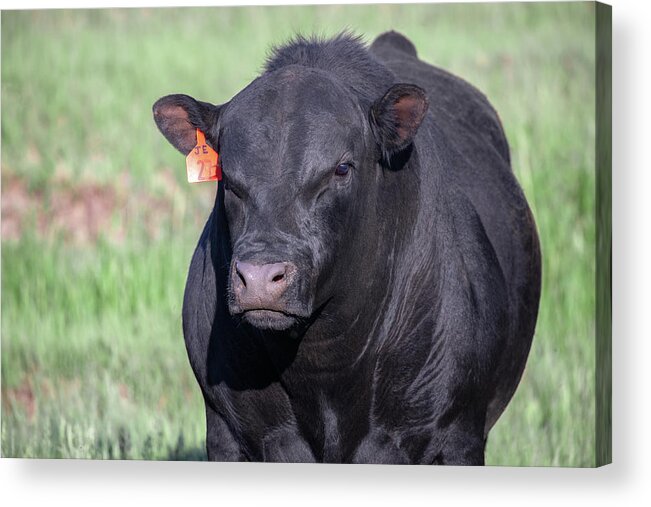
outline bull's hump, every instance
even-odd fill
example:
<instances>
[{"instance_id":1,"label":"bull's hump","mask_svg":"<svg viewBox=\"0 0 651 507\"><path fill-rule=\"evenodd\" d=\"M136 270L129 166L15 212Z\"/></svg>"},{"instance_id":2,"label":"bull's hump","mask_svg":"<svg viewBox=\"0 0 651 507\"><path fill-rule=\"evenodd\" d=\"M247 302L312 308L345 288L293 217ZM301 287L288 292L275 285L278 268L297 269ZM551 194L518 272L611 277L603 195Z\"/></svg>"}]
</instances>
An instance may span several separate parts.
<instances>
[{"instance_id":1,"label":"bull's hump","mask_svg":"<svg viewBox=\"0 0 651 507\"><path fill-rule=\"evenodd\" d=\"M390 31L384 33L377 37L370 47L370 51L381 56L388 53L400 53L406 56L417 57L417 51L413 43L406 36L394 31Z\"/></svg>"}]
</instances>

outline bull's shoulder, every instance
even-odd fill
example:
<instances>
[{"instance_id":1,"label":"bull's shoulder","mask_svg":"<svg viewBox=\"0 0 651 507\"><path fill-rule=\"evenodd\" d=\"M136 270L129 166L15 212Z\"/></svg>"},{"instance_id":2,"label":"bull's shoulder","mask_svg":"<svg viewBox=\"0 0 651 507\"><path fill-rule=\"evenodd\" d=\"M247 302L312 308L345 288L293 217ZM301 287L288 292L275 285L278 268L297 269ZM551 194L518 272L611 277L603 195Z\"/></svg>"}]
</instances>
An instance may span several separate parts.
<instances>
[{"instance_id":1,"label":"bull's shoulder","mask_svg":"<svg viewBox=\"0 0 651 507\"><path fill-rule=\"evenodd\" d=\"M399 361L414 361L427 355L426 350L442 341L449 344L440 349L473 364L473 368L489 374L509 331L508 313L510 304L507 283L494 245L485 228L481 216L468 197L453 183L447 181L448 189L437 194L436 201L423 205L412 235L393 268L390 296L382 309L383 325L378 340L382 353L395 354Z\"/></svg>"},{"instance_id":2,"label":"bull's shoulder","mask_svg":"<svg viewBox=\"0 0 651 507\"><path fill-rule=\"evenodd\" d=\"M191 260L185 287L182 314L183 331L186 348L191 365L200 383L205 383L206 375L206 363L211 335L215 318L217 296L216 292L215 273L211 257L210 233L214 216L211 214L206 223Z\"/></svg>"}]
</instances>

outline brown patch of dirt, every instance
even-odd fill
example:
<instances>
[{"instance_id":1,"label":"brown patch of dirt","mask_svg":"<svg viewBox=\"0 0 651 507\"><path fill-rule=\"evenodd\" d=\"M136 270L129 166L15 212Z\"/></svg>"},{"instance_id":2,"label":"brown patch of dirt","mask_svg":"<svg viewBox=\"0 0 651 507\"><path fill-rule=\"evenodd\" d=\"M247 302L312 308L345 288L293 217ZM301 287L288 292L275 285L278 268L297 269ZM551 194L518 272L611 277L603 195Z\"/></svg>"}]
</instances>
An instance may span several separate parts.
<instances>
[{"instance_id":1,"label":"brown patch of dirt","mask_svg":"<svg viewBox=\"0 0 651 507\"><path fill-rule=\"evenodd\" d=\"M68 172L62 169L56 171L46 191L30 189L25 179L11 172L3 170L2 175L1 210L2 217L1 230L1 240L17 240L30 227L40 237L52 239L61 235L66 242L82 245L93 243L101 237L119 243L123 241L129 228L137 224L142 226L149 237L157 238L165 222L171 222L173 227L180 225L186 219L187 200L170 170L159 171L157 182L158 195L133 189L129 175L125 173L118 175L114 184L109 185L90 181L73 181ZM197 224L207 217L205 206L195 209L190 218Z\"/></svg>"},{"instance_id":2,"label":"brown patch of dirt","mask_svg":"<svg viewBox=\"0 0 651 507\"><path fill-rule=\"evenodd\" d=\"M39 233L44 236L55 231L61 231L67 239L75 243L85 243L95 241L102 232L110 229L112 215L118 204L115 190L110 187L104 187L94 184L85 185L52 192L48 212L39 214L38 227Z\"/></svg>"},{"instance_id":3,"label":"brown patch of dirt","mask_svg":"<svg viewBox=\"0 0 651 507\"><path fill-rule=\"evenodd\" d=\"M130 398L128 386L124 383L120 383L118 387L119 395L123 400L127 400Z\"/></svg>"},{"instance_id":4,"label":"brown patch of dirt","mask_svg":"<svg viewBox=\"0 0 651 507\"><path fill-rule=\"evenodd\" d=\"M10 412L16 407L19 407L23 409L27 416L29 421L33 420L36 414L37 407L34 394L31 383L27 380L24 380L18 387L12 388L2 388L2 398L3 410Z\"/></svg>"},{"instance_id":5,"label":"brown patch of dirt","mask_svg":"<svg viewBox=\"0 0 651 507\"><path fill-rule=\"evenodd\" d=\"M19 239L21 232L21 216L24 216L32 206L32 199L26 189L26 185L17 179L11 178L5 178L3 173L2 183L1 206L1 214L2 218L1 225L1 236L2 240L11 239Z\"/></svg>"}]
</instances>

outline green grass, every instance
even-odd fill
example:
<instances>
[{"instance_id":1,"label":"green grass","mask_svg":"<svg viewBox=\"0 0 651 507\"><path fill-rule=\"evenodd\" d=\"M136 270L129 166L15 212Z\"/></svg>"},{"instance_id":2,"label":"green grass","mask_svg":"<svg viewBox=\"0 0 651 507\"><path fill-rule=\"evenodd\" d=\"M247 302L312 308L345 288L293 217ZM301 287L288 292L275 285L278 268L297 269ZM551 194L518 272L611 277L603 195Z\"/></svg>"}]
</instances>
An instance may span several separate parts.
<instances>
[{"instance_id":1,"label":"green grass","mask_svg":"<svg viewBox=\"0 0 651 507\"><path fill-rule=\"evenodd\" d=\"M543 295L536 336L524 378L512 402L488 438L487 464L590 466L595 461L594 225L594 11L591 4L542 4L328 6L252 8L2 12L2 202L11 200L9 178L20 179L31 193L20 238L2 238L2 456L179 459L203 459L205 424L201 397L186 358L180 323L182 292L189 259L202 225L198 217L208 216L212 188L185 185L183 159L157 132L151 119L150 105L163 94L181 92L218 103L227 100L258 74L270 44L282 42L295 32L333 34L347 27L371 39L388 28L402 31L413 40L422 58L462 76L485 92L500 114L511 145L514 169L529 199L539 227L544 257ZM87 188L89 182L128 194L163 197L172 203L163 209L154 234L142 218L136 197L121 238L108 231L97 240L74 242L56 231L38 232L39 215L55 214L59 193ZM113 221L119 220L119 209L109 210Z\"/></svg>"}]
</instances>

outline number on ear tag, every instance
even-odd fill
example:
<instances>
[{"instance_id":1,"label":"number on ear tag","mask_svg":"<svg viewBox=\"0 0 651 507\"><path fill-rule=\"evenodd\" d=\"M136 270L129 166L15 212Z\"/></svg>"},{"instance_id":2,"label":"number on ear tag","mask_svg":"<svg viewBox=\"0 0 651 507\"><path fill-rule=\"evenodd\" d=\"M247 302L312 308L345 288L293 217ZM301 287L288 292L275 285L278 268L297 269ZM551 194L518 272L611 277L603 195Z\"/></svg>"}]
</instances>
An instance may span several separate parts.
<instances>
[{"instance_id":1,"label":"number on ear tag","mask_svg":"<svg viewBox=\"0 0 651 507\"><path fill-rule=\"evenodd\" d=\"M200 129L196 129L197 144L186 157L186 165L188 182L192 183L208 181L219 181L222 177L222 173L218 153L208 145L206 144L205 135Z\"/></svg>"}]
</instances>

